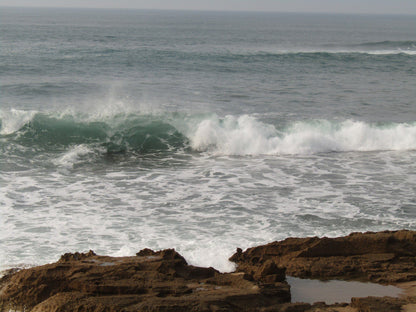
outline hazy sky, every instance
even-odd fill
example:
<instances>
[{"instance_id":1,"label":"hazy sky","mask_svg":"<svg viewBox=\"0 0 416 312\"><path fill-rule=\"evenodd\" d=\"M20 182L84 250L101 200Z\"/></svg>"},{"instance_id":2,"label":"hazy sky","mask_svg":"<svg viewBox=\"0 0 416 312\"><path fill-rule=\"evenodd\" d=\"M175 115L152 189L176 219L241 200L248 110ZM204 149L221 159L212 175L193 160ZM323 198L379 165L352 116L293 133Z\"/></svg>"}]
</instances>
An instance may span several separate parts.
<instances>
[{"instance_id":1,"label":"hazy sky","mask_svg":"<svg viewBox=\"0 0 416 312\"><path fill-rule=\"evenodd\" d=\"M349 13L367 13L382 14L386 13L399 14L416 14L416 0L68 0L64 1L54 0L0 0L0 6L21 6L62 7L79 7L102 8L127 8L150 9L205 10L233 10L266 11L301 12L326 12Z\"/></svg>"}]
</instances>

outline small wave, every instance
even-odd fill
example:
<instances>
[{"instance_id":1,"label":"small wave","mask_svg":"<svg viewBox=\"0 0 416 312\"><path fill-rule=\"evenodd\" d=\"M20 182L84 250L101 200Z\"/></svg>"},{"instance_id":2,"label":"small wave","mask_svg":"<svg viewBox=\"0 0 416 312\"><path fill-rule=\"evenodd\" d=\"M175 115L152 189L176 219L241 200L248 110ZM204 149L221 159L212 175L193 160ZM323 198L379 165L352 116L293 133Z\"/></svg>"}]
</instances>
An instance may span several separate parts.
<instances>
[{"instance_id":1,"label":"small wave","mask_svg":"<svg viewBox=\"0 0 416 312\"><path fill-rule=\"evenodd\" d=\"M260 51L252 54L254 55L268 57L281 57L285 56L302 57L331 57L344 56L377 55L384 56L395 55L404 55L411 56L416 55L416 48L412 49L369 49L347 48L340 48L326 49L309 49L299 50L271 51Z\"/></svg>"},{"instance_id":2,"label":"small wave","mask_svg":"<svg viewBox=\"0 0 416 312\"><path fill-rule=\"evenodd\" d=\"M375 55L395 55L399 54L408 55L416 55L416 41L381 41L377 42L366 42L357 44L353 44L345 46L346 47L329 46L328 52L337 53L353 53Z\"/></svg>"},{"instance_id":3,"label":"small wave","mask_svg":"<svg viewBox=\"0 0 416 312\"><path fill-rule=\"evenodd\" d=\"M356 49L359 51L363 50L363 53L373 54L378 55L401 54L412 55L416 55L416 41L380 41L378 42L368 42L359 44L352 46L353 50Z\"/></svg>"},{"instance_id":4,"label":"small wave","mask_svg":"<svg viewBox=\"0 0 416 312\"><path fill-rule=\"evenodd\" d=\"M369 42L357 44L356 46L370 48L378 49L382 48L389 49L401 49L405 50L412 49L416 49L416 41L378 41L376 42Z\"/></svg>"}]
</instances>

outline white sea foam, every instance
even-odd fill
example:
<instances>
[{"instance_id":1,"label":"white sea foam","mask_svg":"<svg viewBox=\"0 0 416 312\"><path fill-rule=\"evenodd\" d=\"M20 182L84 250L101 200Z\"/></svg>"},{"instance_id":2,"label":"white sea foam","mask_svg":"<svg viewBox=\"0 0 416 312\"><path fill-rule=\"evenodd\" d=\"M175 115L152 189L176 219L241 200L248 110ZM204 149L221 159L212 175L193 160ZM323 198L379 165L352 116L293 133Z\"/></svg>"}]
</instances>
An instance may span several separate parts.
<instances>
[{"instance_id":1,"label":"white sea foam","mask_svg":"<svg viewBox=\"0 0 416 312\"><path fill-rule=\"evenodd\" d=\"M359 153L332 153L324 157L306 156L276 156L244 158L201 156L184 161L182 165L147 168L124 167L114 164L101 173L88 170L75 170L68 174L59 171L48 175L33 171L29 180L25 172L3 177L8 181L0 188L0 203L4 204L0 212L0 220L8 226L0 227L0 249L7 251L0 256L0 269L11 267L18 263L43 263L55 261L65 252L93 250L99 254L110 254L120 256L132 255L144 248L155 249L174 248L183 255L190 264L214 267L222 271L231 271L234 265L227 260L237 247L245 248L293 236L339 236L353 231L404 228L416 228L411 207L414 195L415 173L415 152L398 153L382 152L363 156Z\"/></svg>"},{"instance_id":2,"label":"white sea foam","mask_svg":"<svg viewBox=\"0 0 416 312\"><path fill-rule=\"evenodd\" d=\"M204 239L201 237L195 237L192 241L192 239L181 241L173 239L169 240L165 240L157 247L151 247L156 250L176 247L176 251L180 253L186 260L188 264L206 267L213 267L222 272L231 272L235 270L235 264L229 261L228 259L234 252L233 246L230 250L230 242L213 241L209 239ZM119 250L110 255L118 257L125 256L134 256L139 251L137 245L131 244L122 246ZM146 245L140 248L149 247Z\"/></svg>"},{"instance_id":3,"label":"white sea foam","mask_svg":"<svg viewBox=\"0 0 416 312\"><path fill-rule=\"evenodd\" d=\"M227 116L223 119L216 117L204 120L198 123L190 134L191 145L195 150L212 152L217 155L250 155L309 154L329 152L398 150L416 150L416 124L395 124L379 126L357 121L347 121L339 123L332 123L328 121L302 122L294 123L283 131L278 131L275 127L261 122L250 116L245 115L239 117Z\"/></svg>"}]
</instances>

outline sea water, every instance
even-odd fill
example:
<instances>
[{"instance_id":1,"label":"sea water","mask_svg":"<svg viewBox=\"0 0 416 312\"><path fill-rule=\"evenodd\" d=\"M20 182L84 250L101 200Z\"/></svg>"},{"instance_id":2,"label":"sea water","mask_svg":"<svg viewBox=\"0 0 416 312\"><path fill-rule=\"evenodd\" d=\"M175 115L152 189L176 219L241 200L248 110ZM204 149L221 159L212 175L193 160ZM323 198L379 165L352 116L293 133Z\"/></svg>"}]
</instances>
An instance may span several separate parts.
<instances>
[{"instance_id":1,"label":"sea water","mask_svg":"<svg viewBox=\"0 0 416 312\"><path fill-rule=\"evenodd\" d=\"M330 280L326 281L303 279L287 276L287 280L291 287L291 298L292 302L304 302L312 304L318 302L324 302L327 304L332 304L345 302L347 303L351 302L351 298L358 297L366 297L370 296L383 297L383 296L396 297L403 295L403 289L390 285L383 285L372 283L368 283L353 281Z\"/></svg>"},{"instance_id":2,"label":"sea water","mask_svg":"<svg viewBox=\"0 0 416 312\"><path fill-rule=\"evenodd\" d=\"M214 267L222 271L234 270L228 259L237 247L246 248L294 236L338 236L357 231L416 229L416 20L413 16L334 15L307 14L66 9L36 9L0 8L0 269L53 262L66 252L94 250L97 254L132 255L144 248L176 248L191 264Z\"/></svg>"}]
</instances>

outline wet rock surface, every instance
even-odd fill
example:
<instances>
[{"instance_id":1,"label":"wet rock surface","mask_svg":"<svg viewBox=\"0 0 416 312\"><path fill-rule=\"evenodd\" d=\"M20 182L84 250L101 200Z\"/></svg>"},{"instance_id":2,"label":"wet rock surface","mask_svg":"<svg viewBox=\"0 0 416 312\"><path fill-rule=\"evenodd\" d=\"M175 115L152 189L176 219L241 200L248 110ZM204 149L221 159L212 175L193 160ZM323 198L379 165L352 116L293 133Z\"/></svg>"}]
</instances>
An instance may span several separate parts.
<instances>
[{"instance_id":1,"label":"wet rock surface","mask_svg":"<svg viewBox=\"0 0 416 312\"><path fill-rule=\"evenodd\" d=\"M0 312L9 310L54 312L61 311L225 311L299 312L303 311L314 312L322 311L351 312L416 311L416 232L406 231L372 233L355 233L341 238L292 238L262 246L237 251L230 259L239 265L235 273L221 273L212 268L205 268L188 265L185 259L173 249L155 251L144 249L132 257L116 257L98 256L94 252L65 254L55 263L18 271L10 270L0 281ZM306 278L360 280L389 284L407 282L406 287L413 290L400 298L382 297L353 298L350 303L328 305L324 303L291 303L290 288L285 279L285 274Z\"/></svg>"}]
</instances>

